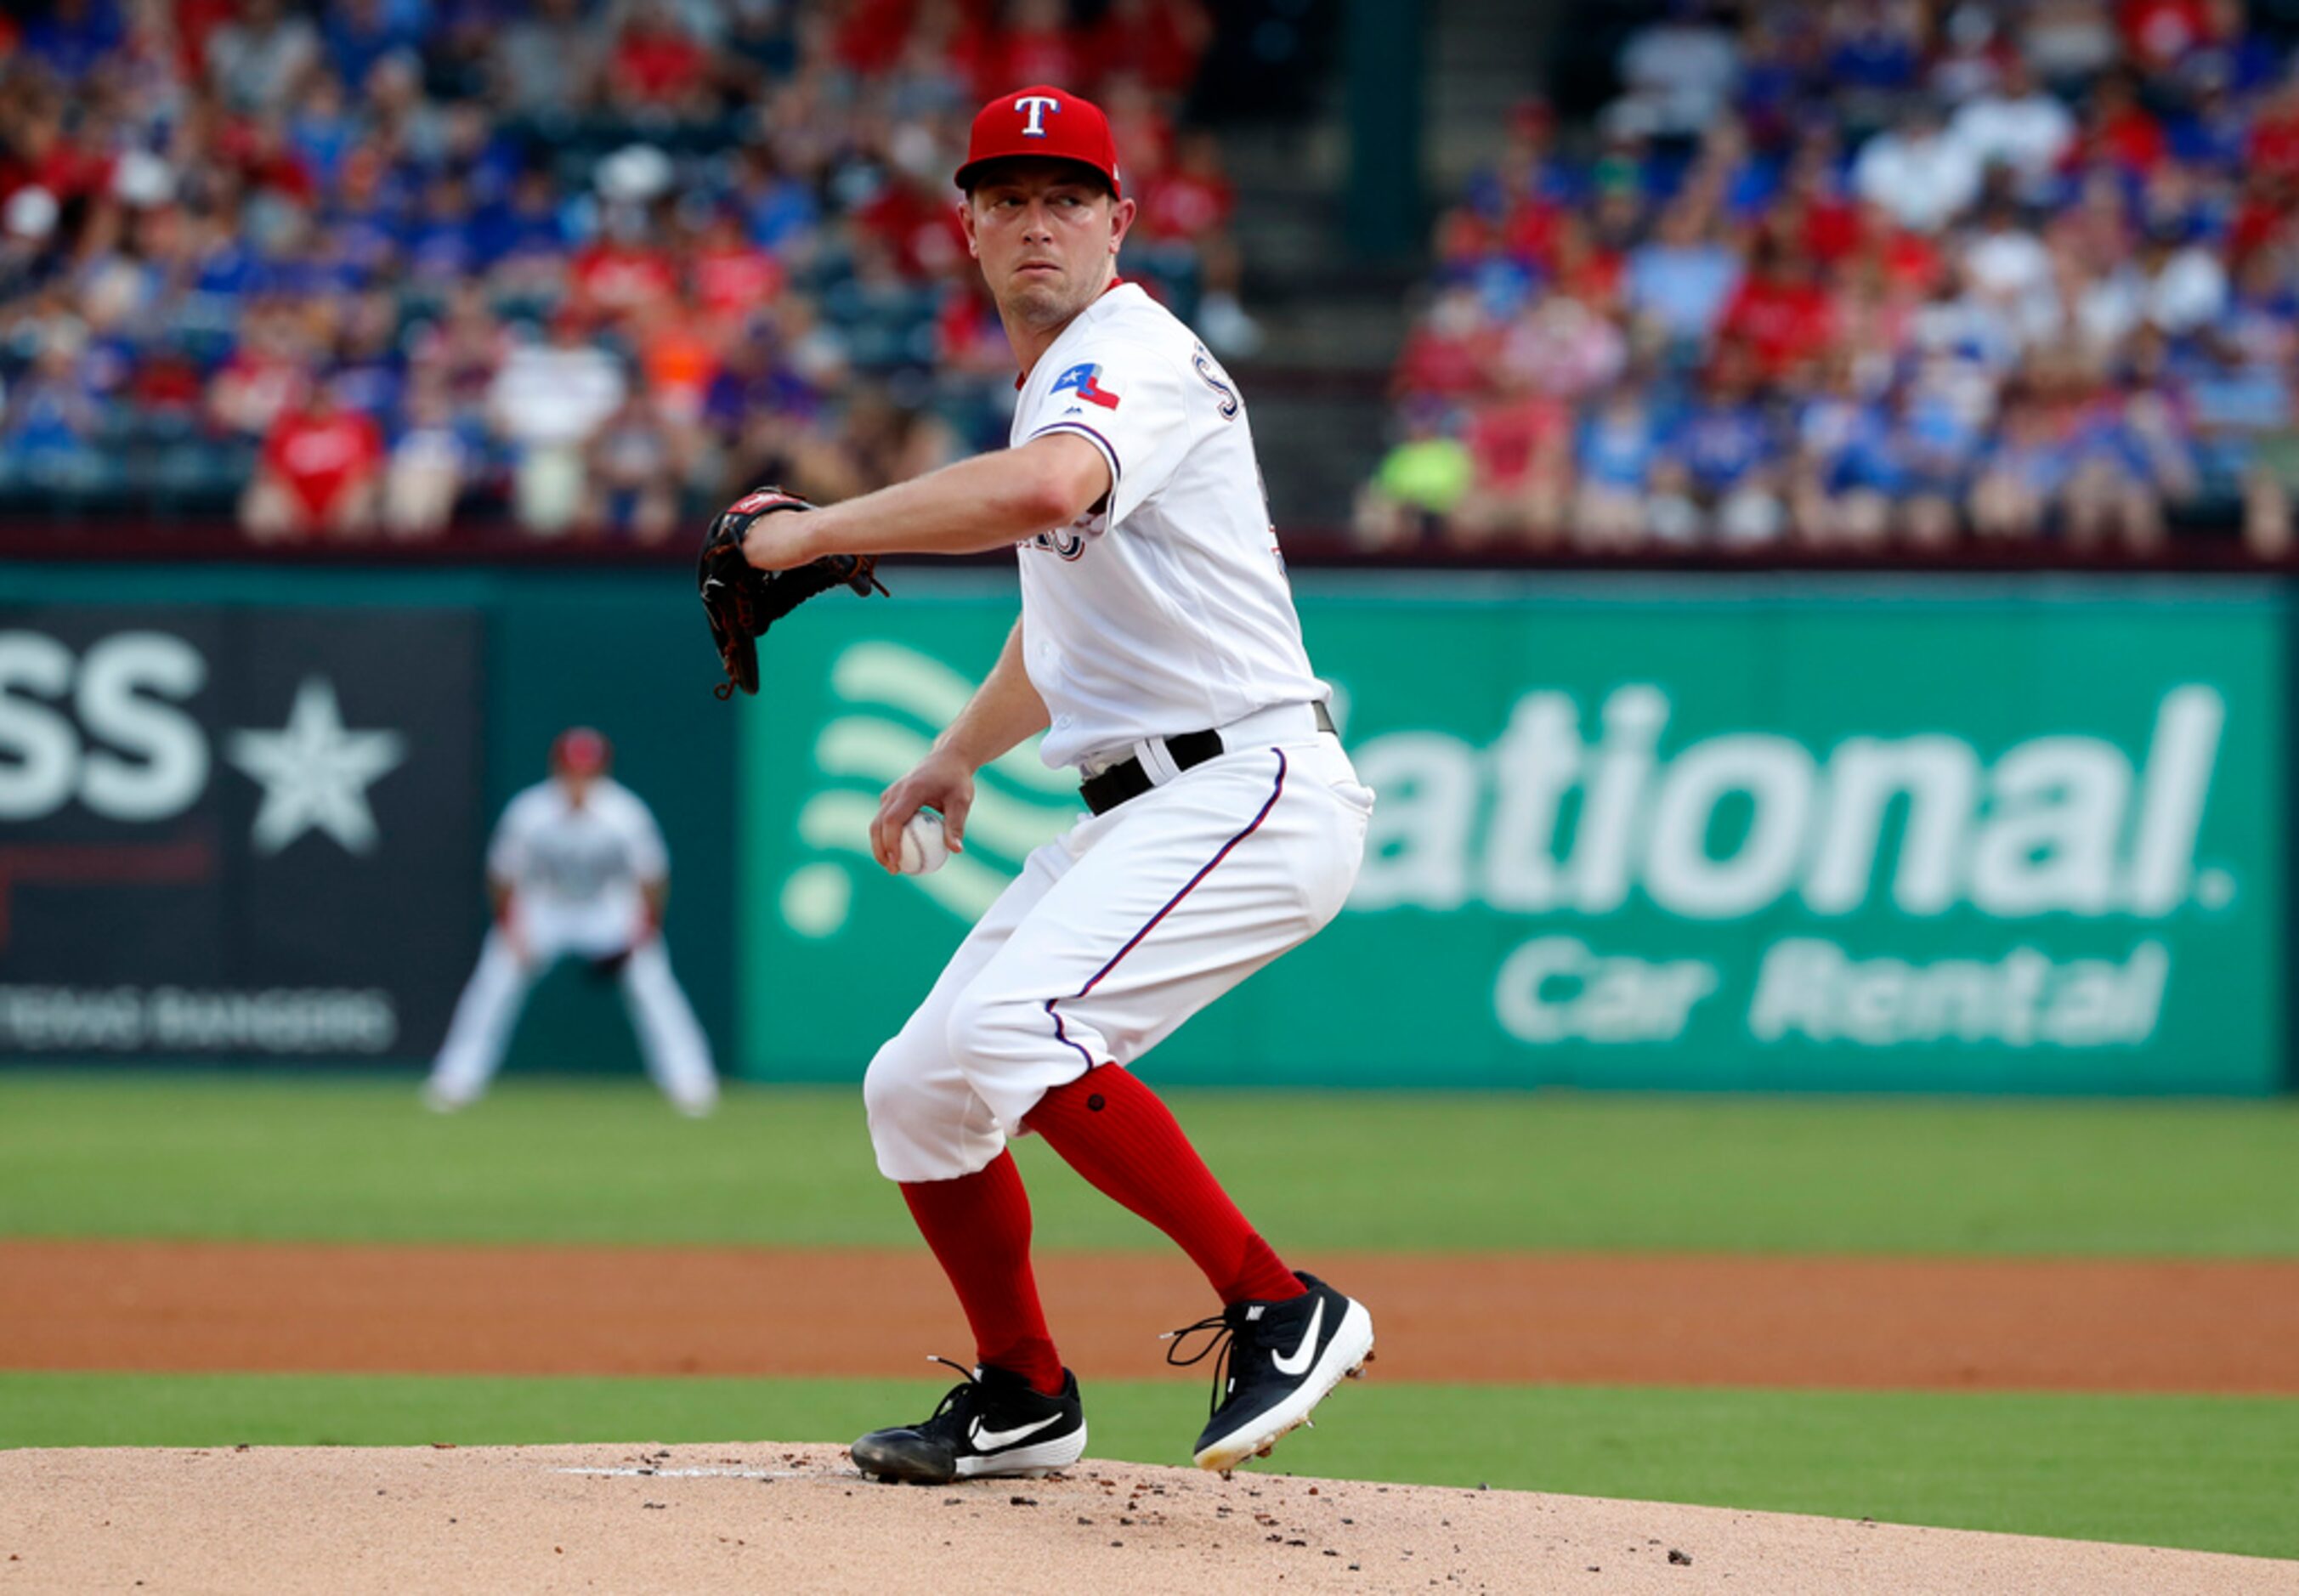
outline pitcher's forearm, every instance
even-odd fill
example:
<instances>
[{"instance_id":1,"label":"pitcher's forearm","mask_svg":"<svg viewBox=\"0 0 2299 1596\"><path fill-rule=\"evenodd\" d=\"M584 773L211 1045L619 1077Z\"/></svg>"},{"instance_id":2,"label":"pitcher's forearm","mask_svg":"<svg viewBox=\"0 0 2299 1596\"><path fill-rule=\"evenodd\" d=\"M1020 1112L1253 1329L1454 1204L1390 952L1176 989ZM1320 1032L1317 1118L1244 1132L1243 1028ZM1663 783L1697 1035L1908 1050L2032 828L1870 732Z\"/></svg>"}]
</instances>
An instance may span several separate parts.
<instances>
[{"instance_id":1,"label":"pitcher's forearm","mask_svg":"<svg viewBox=\"0 0 2299 1596\"><path fill-rule=\"evenodd\" d=\"M1022 624L1018 619L1011 629L996 664L959 716L937 740L937 746L959 756L975 770L1049 727L1050 714L1027 674L1024 662Z\"/></svg>"},{"instance_id":2,"label":"pitcher's forearm","mask_svg":"<svg viewBox=\"0 0 2299 1596\"><path fill-rule=\"evenodd\" d=\"M918 553L959 555L1003 548L1049 528L1067 525L1110 489L1109 466L1093 445L1065 432L1036 439L1019 447L981 455L818 511L800 522L776 525L775 533L796 539L795 555Z\"/></svg>"}]
</instances>

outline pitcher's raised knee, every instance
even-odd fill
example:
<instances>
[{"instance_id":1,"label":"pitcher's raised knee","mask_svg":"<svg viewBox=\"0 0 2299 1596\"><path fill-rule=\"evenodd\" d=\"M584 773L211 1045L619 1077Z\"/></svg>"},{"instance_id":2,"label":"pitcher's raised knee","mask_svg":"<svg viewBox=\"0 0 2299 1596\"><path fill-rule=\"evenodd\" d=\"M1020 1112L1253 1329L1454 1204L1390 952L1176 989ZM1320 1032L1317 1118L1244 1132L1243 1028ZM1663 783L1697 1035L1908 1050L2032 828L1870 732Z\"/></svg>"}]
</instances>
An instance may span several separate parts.
<instances>
[{"instance_id":1,"label":"pitcher's raised knee","mask_svg":"<svg viewBox=\"0 0 2299 1596\"><path fill-rule=\"evenodd\" d=\"M952 1178L964 1174L996 1152L995 1138L985 1155L974 1143L983 1139L980 1132L971 1129L973 1095L959 1075L920 1049L908 1028L878 1050L865 1075L863 1093L868 1130L882 1175L897 1181Z\"/></svg>"}]
</instances>

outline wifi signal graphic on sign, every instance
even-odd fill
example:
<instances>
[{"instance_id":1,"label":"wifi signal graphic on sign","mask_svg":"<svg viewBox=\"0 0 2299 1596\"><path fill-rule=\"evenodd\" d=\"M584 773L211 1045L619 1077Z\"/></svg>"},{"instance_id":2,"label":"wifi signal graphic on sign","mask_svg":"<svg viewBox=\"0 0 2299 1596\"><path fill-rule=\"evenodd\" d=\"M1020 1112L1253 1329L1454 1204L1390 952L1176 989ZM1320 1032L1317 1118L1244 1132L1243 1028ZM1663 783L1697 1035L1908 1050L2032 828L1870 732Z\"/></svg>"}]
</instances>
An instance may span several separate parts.
<instances>
[{"instance_id":1,"label":"wifi signal graphic on sign","mask_svg":"<svg viewBox=\"0 0 2299 1596\"><path fill-rule=\"evenodd\" d=\"M804 844L824 854L853 856L852 860L821 859L801 866L785 879L779 903L785 925L799 935L820 939L838 933L849 915L856 862L879 875L869 851L869 827L877 810L879 791L905 774L929 751L931 735L954 719L971 694L973 685L940 661L900 644L874 640L848 645L831 667L831 687L842 708L823 727L814 749L816 768L828 785L809 797L799 811L796 827ZM1079 812L1074 777L1042 765L1035 736L977 771L975 794L965 832L966 850L931 875L894 877L970 926L1017 875L1026 854L1074 824Z\"/></svg>"}]
</instances>

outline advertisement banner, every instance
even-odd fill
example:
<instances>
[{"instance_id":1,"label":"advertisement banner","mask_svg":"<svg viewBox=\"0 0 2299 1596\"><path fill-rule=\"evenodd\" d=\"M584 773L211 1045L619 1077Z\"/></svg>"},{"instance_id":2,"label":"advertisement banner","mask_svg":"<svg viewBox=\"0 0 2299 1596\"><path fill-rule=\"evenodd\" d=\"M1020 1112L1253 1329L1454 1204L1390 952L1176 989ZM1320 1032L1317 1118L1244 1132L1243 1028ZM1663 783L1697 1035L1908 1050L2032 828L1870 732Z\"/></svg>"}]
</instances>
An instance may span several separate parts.
<instances>
[{"instance_id":1,"label":"advertisement banner","mask_svg":"<svg viewBox=\"0 0 2299 1596\"><path fill-rule=\"evenodd\" d=\"M0 1058L197 1057L350 1060L421 1054L436 1045L464 973L465 949L436 930L467 919L478 869L480 621L470 610L55 604L0 605Z\"/></svg>"},{"instance_id":2,"label":"advertisement banner","mask_svg":"<svg viewBox=\"0 0 2299 1596\"><path fill-rule=\"evenodd\" d=\"M1422 578L1403 595L1393 584L1304 584L1304 626L1363 777L1380 793L1365 870L1339 920L1166 1042L1146 1068L1158 1080L1276 1084L2145 1093L2273 1091L2281 1082L2283 617L2265 591L2190 585L2153 595L2112 585L1709 578L1691 586ZM989 665L1015 612L1010 593L975 590L930 603L911 586L901 607L801 616L775 635L777 693L746 708L744 1061L773 1076L856 1076L1028 851L1078 814L1071 782L1019 750L985 771L963 856L932 877L886 877L863 852L877 792L914 761Z\"/></svg>"}]
</instances>

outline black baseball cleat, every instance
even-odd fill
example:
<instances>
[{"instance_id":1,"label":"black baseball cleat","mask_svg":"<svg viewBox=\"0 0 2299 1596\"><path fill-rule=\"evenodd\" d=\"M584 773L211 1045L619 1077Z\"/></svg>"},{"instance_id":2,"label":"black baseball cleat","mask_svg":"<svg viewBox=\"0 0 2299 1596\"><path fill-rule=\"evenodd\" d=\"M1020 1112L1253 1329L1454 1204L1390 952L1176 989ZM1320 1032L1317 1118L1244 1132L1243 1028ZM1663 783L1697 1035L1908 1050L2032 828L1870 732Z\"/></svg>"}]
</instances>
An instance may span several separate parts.
<instances>
[{"instance_id":1,"label":"black baseball cleat","mask_svg":"<svg viewBox=\"0 0 2299 1596\"><path fill-rule=\"evenodd\" d=\"M1056 1396L1042 1395L1021 1376L988 1366L969 1372L952 1363L967 1377L945 1395L929 1419L914 1426L880 1429L859 1438L849 1451L863 1474L889 1481L936 1485L977 1477L1040 1477L1076 1462L1084 1451L1087 1434L1075 1375L1065 1369L1063 1390Z\"/></svg>"},{"instance_id":2,"label":"black baseball cleat","mask_svg":"<svg viewBox=\"0 0 2299 1596\"><path fill-rule=\"evenodd\" d=\"M1308 1275L1296 1272L1307 1294L1282 1301L1247 1301L1230 1304L1221 1315L1171 1334L1168 1362L1187 1367L1223 1347L1224 1358L1216 1366L1214 1412L1196 1444L1194 1461L1200 1467L1226 1474L1252 1456L1265 1454L1282 1435L1308 1422L1313 1409L1346 1376L1357 1374L1371 1358L1374 1339L1372 1318L1364 1306ZM1183 1337L1201 1330L1216 1332L1216 1340L1192 1357L1176 1358Z\"/></svg>"}]
</instances>

